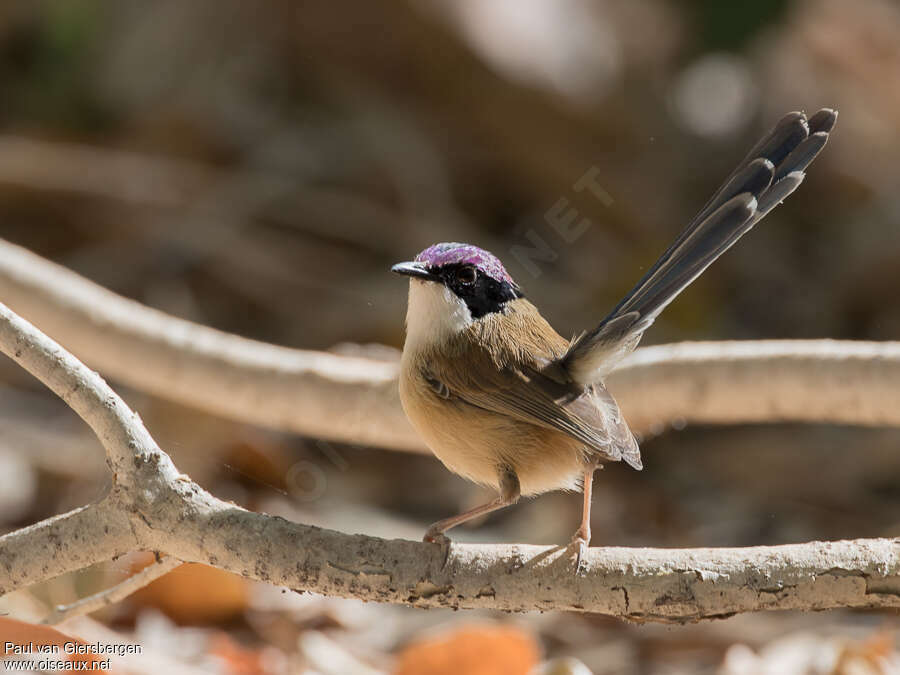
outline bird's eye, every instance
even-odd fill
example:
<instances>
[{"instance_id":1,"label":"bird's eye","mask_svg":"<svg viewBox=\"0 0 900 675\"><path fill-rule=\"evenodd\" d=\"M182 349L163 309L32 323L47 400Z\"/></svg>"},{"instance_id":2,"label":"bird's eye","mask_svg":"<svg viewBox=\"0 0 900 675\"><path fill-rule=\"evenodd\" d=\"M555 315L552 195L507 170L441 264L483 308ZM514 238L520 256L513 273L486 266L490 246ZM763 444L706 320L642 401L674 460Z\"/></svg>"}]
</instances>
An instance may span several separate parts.
<instances>
[{"instance_id":1,"label":"bird's eye","mask_svg":"<svg viewBox=\"0 0 900 675\"><path fill-rule=\"evenodd\" d=\"M457 281L464 284L471 284L475 282L477 274L476 268L470 265L466 265L457 270L455 276Z\"/></svg>"}]
</instances>

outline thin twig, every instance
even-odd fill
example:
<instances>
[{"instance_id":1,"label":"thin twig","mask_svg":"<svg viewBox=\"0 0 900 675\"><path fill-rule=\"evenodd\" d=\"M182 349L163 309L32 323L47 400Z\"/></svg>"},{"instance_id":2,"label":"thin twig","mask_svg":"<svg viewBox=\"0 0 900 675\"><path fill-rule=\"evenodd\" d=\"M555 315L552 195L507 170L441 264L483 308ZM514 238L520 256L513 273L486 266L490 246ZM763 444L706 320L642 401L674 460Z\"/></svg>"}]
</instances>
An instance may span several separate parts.
<instances>
[{"instance_id":1,"label":"thin twig","mask_svg":"<svg viewBox=\"0 0 900 675\"><path fill-rule=\"evenodd\" d=\"M119 602L182 564L178 559L168 556L154 562L116 585L80 599L73 603L66 605L58 605L41 623L55 625L73 617L85 615Z\"/></svg>"}]
</instances>

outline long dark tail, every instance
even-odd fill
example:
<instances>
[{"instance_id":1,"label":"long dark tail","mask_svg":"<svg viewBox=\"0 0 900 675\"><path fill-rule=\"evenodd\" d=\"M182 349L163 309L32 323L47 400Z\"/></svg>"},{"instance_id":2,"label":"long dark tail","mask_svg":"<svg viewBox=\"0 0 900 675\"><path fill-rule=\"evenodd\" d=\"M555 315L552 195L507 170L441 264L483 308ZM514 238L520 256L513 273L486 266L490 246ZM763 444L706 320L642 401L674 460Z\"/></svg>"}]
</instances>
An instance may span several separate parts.
<instances>
[{"instance_id":1,"label":"long dark tail","mask_svg":"<svg viewBox=\"0 0 900 675\"><path fill-rule=\"evenodd\" d=\"M825 145L837 118L837 111L824 108L808 119L804 113L790 112L764 137L758 142L709 201L637 284L596 328L577 337L560 362L575 382L587 384L600 380L621 357L634 349L643 333L667 305L717 258L798 187L805 176L804 171Z\"/></svg>"}]
</instances>

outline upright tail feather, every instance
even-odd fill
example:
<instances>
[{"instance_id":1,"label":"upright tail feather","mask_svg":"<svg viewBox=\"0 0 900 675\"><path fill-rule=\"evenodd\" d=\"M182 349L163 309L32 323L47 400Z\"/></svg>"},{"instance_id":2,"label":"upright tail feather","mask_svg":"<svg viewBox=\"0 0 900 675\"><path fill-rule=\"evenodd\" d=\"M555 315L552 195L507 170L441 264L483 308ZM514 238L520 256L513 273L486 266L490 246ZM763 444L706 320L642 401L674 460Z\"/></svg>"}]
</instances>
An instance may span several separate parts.
<instances>
[{"instance_id":1,"label":"upright tail feather","mask_svg":"<svg viewBox=\"0 0 900 675\"><path fill-rule=\"evenodd\" d=\"M837 118L837 111L822 109L810 118L799 112L789 113L765 136L758 142L713 196L638 283L596 328L577 337L559 363L576 383L587 384L597 382L607 374L619 359L634 349L644 332L667 305L717 258L800 185L804 177L804 171L824 146Z\"/></svg>"}]
</instances>

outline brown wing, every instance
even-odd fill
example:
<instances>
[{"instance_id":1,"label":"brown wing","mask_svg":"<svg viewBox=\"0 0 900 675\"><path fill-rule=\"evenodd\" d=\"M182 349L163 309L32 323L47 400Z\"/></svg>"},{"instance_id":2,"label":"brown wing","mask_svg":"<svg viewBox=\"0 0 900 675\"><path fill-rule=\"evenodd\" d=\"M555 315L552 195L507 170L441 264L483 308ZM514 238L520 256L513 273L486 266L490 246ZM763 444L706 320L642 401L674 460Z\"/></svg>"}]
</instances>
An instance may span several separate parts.
<instances>
[{"instance_id":1,"label":"brown wing","mask_svg":"<svg viewBox=\"0 0 900 675\"><path fill-rule=\"evenodd\" d=\"M428 375L443 384L449 391L450 396L483 409L544 427L558 430L580 441L609 460L623 460L636 469L642 468L638 446L615 401L601 383L588 387L560 382L544 374L541 369L556 360L569 344L548 326L529 302L518 300L502 320L506 322L515 321L520 330L515 341L504 339L497 340L486 334L459 340L456 346L456 358L430 361ZM485 319L472 329L481 331L504 330L508 333L509 323L500 325L501 317Z\"/></svg>"}]
</instances>

